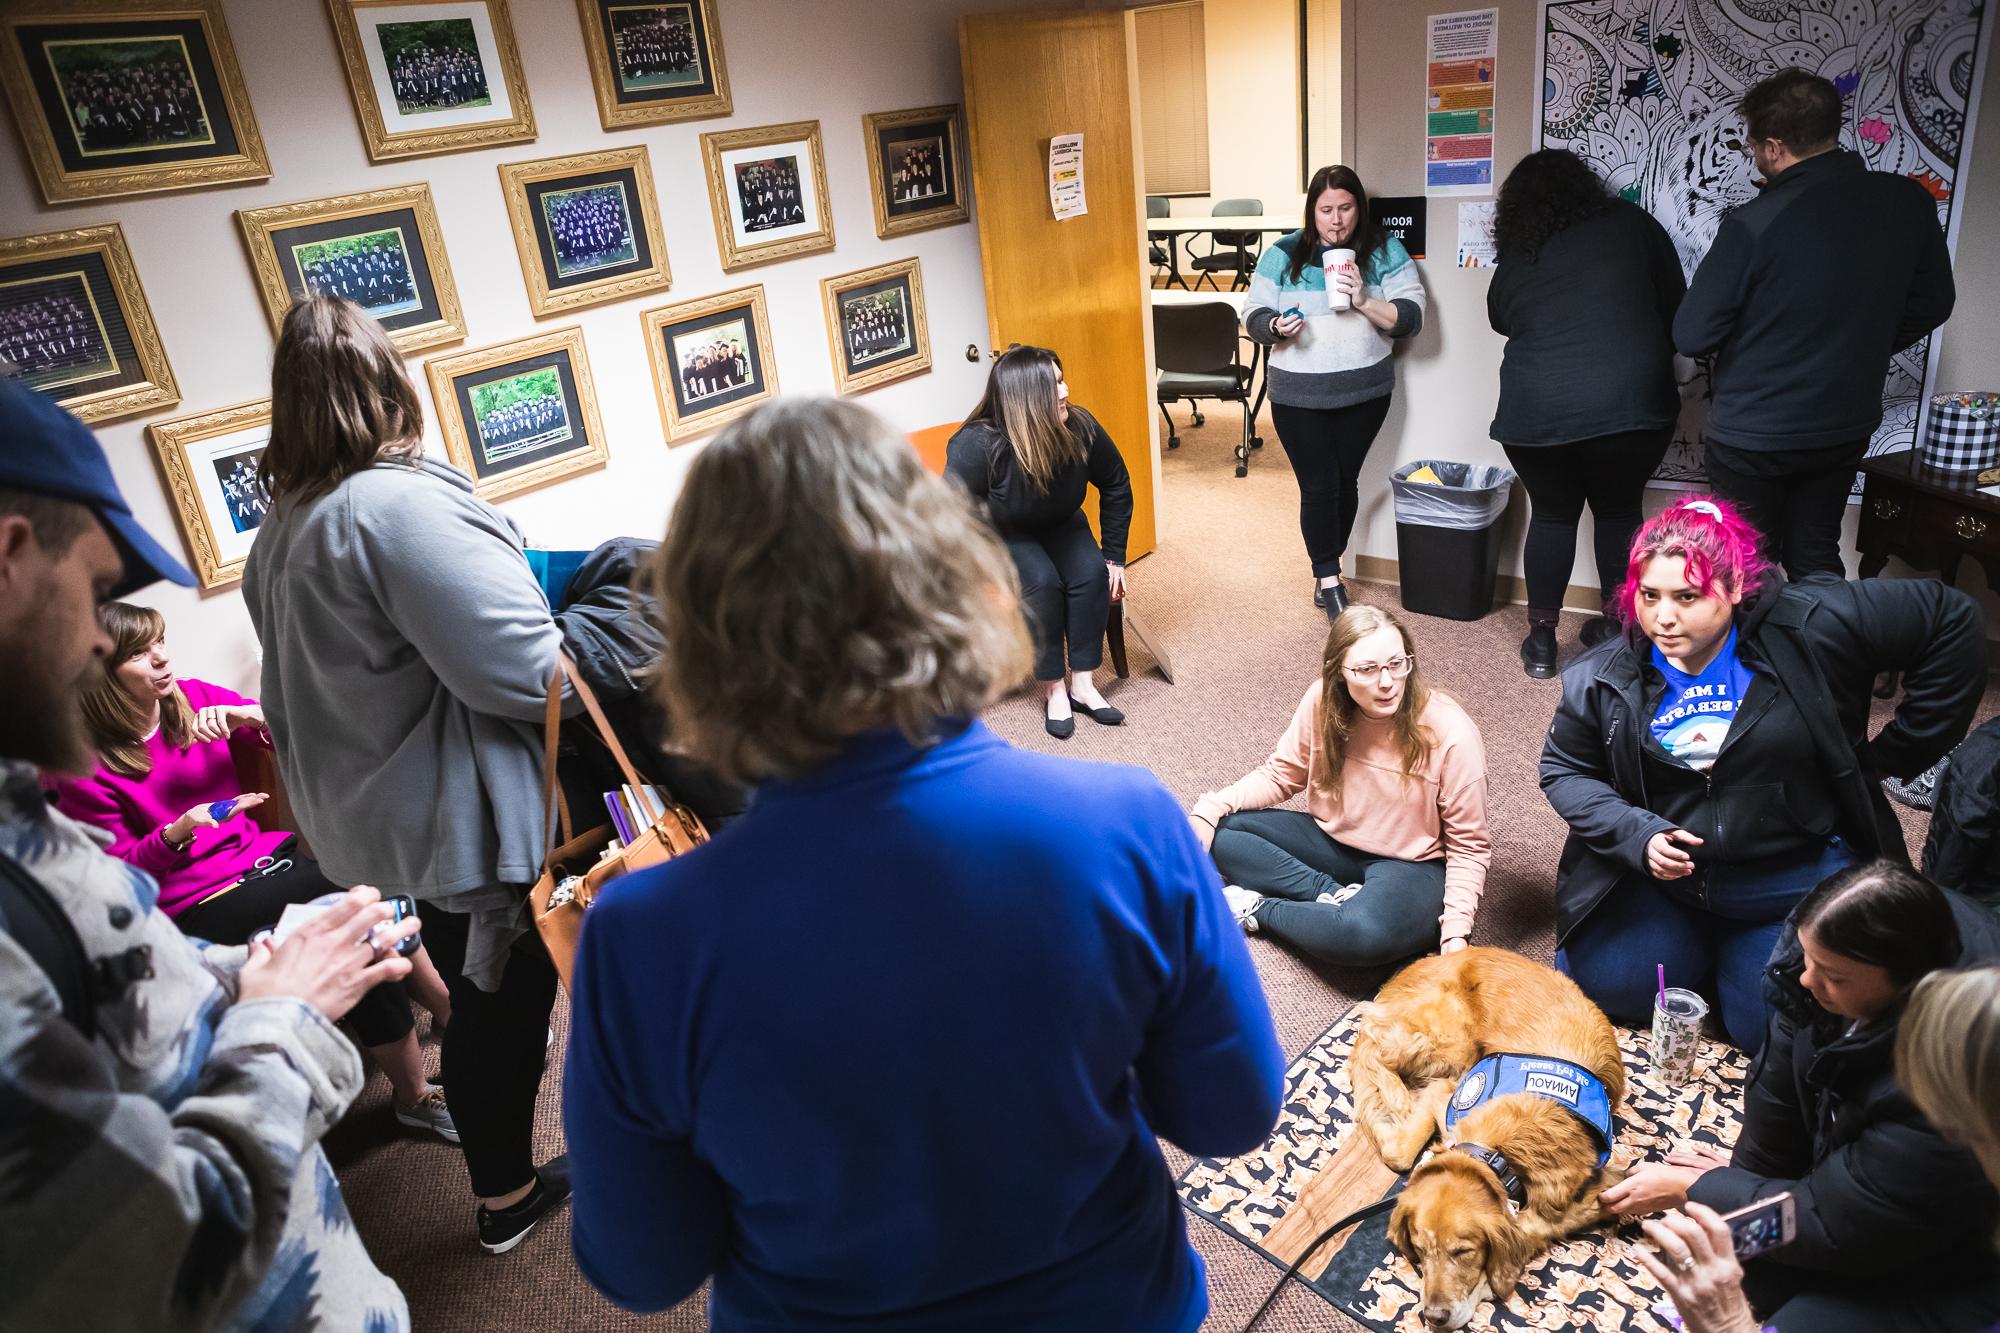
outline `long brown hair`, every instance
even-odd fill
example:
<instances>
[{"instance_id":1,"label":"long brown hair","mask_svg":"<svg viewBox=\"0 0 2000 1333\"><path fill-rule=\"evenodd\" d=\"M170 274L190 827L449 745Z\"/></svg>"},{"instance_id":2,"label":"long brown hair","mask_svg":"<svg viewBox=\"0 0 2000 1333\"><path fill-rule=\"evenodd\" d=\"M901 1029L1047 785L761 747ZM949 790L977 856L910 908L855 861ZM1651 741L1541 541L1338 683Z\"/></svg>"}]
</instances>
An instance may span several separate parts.
<instances>
[{"instance_id":1,"label":"long brown hair","mask_svg":"<svg viewBox=\"0 0 2000 1333\"><path fill-rule=\"evenodd\" d=\"M142 778L150 774L152 763L145 739L151 711L118 680L116 670L137 653L151 648L165 636L166 622L158 610L115 601L100 607L99 621L113 641L113 649L102 661L101 672L82 693L82 713L104 766L126 778ZM185 748L189 742L193 708L177 680L161 703L160 734L174 748Z\"/></svg>"},{"instance_id":2,"label":"long brown hair","mask_svg":"<svg viewBox=\"0 0 2000 1333\"><path fill-rule=\"evenodd\" d=\"M993 365L983 397L963 423L983 422L1003 432L1024 476L1037 491L1046 494L1060 465L1084 458L1086 449L1081 423L1086 419L1080 408L1072 406L1067 424L1061 418L1057 386L1063 375L1059 357L1050 349L1014 343Z\"/></svg>"},{"instance_id":3,"label":"long brown hair","mask_svg":"<svg viewBox=\"0 0 2000 1333\"><path fill-rule=\"evenodd\" d=\"M272 367L272 430L257 473L275 502L310 499L333 489L348 476L389 458L411 462L421 455L423 411L415 389L403 369L400 355L380 325L354 302L323 294L301 300L288 311L282 326Z\"/></svg>"},{"instance_id":4,"label":"long brown hair","mask_svg":"<svg viewBox=\"0 0 2000 1333\"><path fill-rule=\"evenodd\" d=\"M1345 753L1360 708L1347 688L1342 665L1347 654L1358 641L1384 627L1394 628L1402 640L1404 654L1411 658L1411 671L1405 680L1404 691L1391 723L1406 781L1419 773L1431 758L1435 739L1420 721L1430 699L1430 691L1422 679L1408 631L1392 613L1370 605L1354 605L1340 615L1329 628L1323 656L1320 717L1320 771L1310 776L1314 784L1338 801L1342 790Z\"/></svg>"},{"instance_id":5,"label":"long brown hair","mask_svg":"<svg viewBox=\"0 0 2000 1333\"><path fill-rule=\"evenodd\" d=\"M1369 274L1371 261L1383 241L1371 213L1368 193L1357 173L1349 166L1337 164L1317 169L1306 189L1302 228L1287 273L1287 282L1293 286L1299 283L1319 238L1315 217L1316 206L1322 194L1333 189L1345 190L1355 199L1357 210L1353 233L1344 247L1354 251L1357 263L1365 277Z\"/></svg>"}]
</instances>

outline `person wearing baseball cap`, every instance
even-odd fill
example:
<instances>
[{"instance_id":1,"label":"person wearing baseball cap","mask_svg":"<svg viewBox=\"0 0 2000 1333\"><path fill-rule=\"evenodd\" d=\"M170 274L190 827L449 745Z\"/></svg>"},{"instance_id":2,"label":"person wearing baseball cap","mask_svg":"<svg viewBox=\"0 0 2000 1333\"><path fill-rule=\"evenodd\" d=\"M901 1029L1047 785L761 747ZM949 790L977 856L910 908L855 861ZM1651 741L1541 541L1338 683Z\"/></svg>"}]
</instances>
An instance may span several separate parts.
<instances>
[{"instance_id":1,"label":"person wearing baseball cap","mask_svg":"<svg viewBox=\"0 0 2000 1333\"><path fill-rule=\"evenodd\" d=\"M358 888L279 944L226 949L190 939L153 906L157 890L148 875L106 854L90 834L43 799L42 770L88 774L95 764L79 700L112 645L96 614L104 602L162 580L191 586L195 579L135 520L92 433L68 413L18 384L0 379L0 1101L0 1160L17 1164L0 1199L0 1326L198 1330L277 1326L298 1329L409 1329L405 1299L364 1250L318 1142L363 1086L361 1060L334 1023L374 984L406 976L411 964L393 948L418 922L394 923L374 888Z\"/></svg>"}]
</instances>

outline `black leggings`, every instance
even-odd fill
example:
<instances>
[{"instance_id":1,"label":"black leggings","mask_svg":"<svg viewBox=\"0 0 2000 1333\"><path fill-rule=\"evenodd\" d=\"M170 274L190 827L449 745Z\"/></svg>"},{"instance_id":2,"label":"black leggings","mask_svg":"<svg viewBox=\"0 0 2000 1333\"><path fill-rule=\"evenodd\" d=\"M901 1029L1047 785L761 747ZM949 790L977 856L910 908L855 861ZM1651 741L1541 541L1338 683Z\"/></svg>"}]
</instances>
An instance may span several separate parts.
<instances>
[{"instance_id":1,"label":"black leggings","mask_svg":"<svg viewBox=\"0 0 2000 1333\"><path fill-rule=\"evenodd\" d=\"M1092 671L1101 664L1110 601L1108 569L1085 516L1079 511L1055 527L1031 534L1008 533L1004 540L1021 578L1023 611L1032 633L1035 647L1034 673L1037 680L1048 682L1063 679L1066 641L1070 671Z\"/></svg>"},{"instance_id":2,"label":"black leggings","mask_svg":"<svg viewBox=\"0 0 2000 1333\"><path fill-rule=\"evenodd\" d=\"M1594 521L1594 555L1602 599L1608 606L1625 577L1632 538L1643 520L1643 491L1671 442L1672 426L1606 435L1560 445L1503 445L1504 453L1528 490L1532 512L1525 547L1525 569L1530 620L1552 624L1559 618L1573 565L1577 528L1584 505L1588 504Z\"/></svg>"},{"instance_id":3,"label":"black leggings","mask_svg":"<svg viewBox=\"0 0 2000 1333\"><path fill-rule=\"evenodd\" d=\"M225 945L244 944L255 931L275 924L287 905L307 903L324 894L344 891L324 877L314 862L297 851L296 839L289 839L275 850L273 869L260 872L185 909L173 919L185 934ZM401 1041L413 1028L409 998L401 981L378 984L363 995L346 1016L361 1046L374 1047Z\"/></svg>"},{"instance_id":4,"label":"black leggings","mask_svg":"<svg viewBox=\"0 0 2000 1333\"><path fill-rule=\"evenodd\" d=\"M1272 403L1273 424L1291 464L1300 488L1300 527L1315 578L1341 574L1343 557L1358 512L1358 476L1366 456L1386 418L1391 401L1388 395L1332 410Z\"/></svg>"},{"instance_id":5,"label":"black leggings","mask_svg":"<svg viewBox=\"0 0 2000 1333\"><path fill-rule=\"evenodd\" d=\"M420 904L425 944L451 995L452 1017L443 1042L442 1067L449 1085L453 1118L467 1162L473 1193L480 1198L499 1197L533 1182L532 1142L535 1105L544 1073L547 1033L558 977L539 936L531 928L513 945L497 991L482 991L463 975L470 918L432 903Z\"/></svg>"}]
</instances>

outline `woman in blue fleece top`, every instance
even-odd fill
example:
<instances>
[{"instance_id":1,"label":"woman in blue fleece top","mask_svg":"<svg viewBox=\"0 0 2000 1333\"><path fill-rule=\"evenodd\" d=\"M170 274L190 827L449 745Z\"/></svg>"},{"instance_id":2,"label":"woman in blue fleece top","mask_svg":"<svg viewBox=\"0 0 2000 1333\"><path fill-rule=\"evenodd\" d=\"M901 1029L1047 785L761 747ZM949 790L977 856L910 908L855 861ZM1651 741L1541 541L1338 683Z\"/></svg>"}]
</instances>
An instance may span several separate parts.
<instances>
[{"instance_id":1,"label":"woman in blue fleece top","mask_svg":"<svg viewBox=\"0 0 2000 1333\"><path fill-rule=\"evenodd\" d=\"M1245 301L1243 321L1250 338L1271 347L1267 378L1274 425L1301 487L1300 525L1314 577L1314 602L1333 620L1350 604L1342 579L1342 561L1358 508L1358 476L1368 451L1385 420L1394 386L1393 344L1421 329L1425 295L1414 263L1397 238L1381 233L1371 218L1366 189L1352 168L1336 165L1317 170L1308 185L1302 230L1279 238L1260 257ZM1331 292L1323 260L1330 249L1352 250L1358 262L1335 269ZM1335 309L1342 296L1351 308Z\"/></svg>"},{"instance_id":2,"label":"woman in blue fleece top","mask_svg":"<svg viewBox=\"0 0 2000 1333\"><path fill-rule=\"evenodd\" d=\"M1027 673L1028 649L1012 562L957 488L925 471L905 439L855 404L794 399L764 406L717 437L690 468L654 572L668 647L659 677L677 741L729 776L761 782L749 811L692 854L617 881L589 908L576 971L565 1102L579 1268L621 1306L654 1311L684 1299L712 1275L714 1329L1192 1331L1203 1321L1207 1293L1155 1136L1203 1156L1248 1152L1271 1131L1284 1072L1264 998L1214 871L1170 795L1146 772L1016 751L974 718Z\"/></svg>"}]
</instances>

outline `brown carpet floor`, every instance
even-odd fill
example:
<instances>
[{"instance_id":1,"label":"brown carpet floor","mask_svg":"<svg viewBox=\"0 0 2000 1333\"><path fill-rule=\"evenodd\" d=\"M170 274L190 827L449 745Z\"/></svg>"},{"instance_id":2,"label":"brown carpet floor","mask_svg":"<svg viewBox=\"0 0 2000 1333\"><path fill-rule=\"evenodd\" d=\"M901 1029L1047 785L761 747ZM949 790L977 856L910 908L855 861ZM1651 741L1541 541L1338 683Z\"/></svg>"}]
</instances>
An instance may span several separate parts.
<instances>
[{"instance_id":1,"label":"brown carpet floor","mask_svg":"<svg viewBox=\"0 0 2000 1333\"><path fill-rule=\"evenodd\" d=\"M1135 642L1129 679L1102 684L1108 698L1130 715L1122 729L1101 728L1084 719L1066 744L1045 736L1036 702L1025 695L1001 702L987 720L1012 742L1079 758L1146 765L1184 802L1261 762L1316 671L1326 621L1309 600L1310 579L1296 524L1297 490L1269 423L1247 479L1232 477L1233 415L1219 411L1204 428L1182 430L1183 447L1166 455L1160 505L1164 546L1131 569L1131 603L1175 665L1176 684L1164 682ZM704 1329L705 1292L664 1315L644 1319L619 1310L594 1292L572 1266L566 1212L541 1227L510 1255L489 1258L476 1247L462 1161L449 1145L400 1133L389 1111L386 1084L379 1076L328 1141L356 1221L378 1263L402 1285L420 1331L515 1329ZM1408 619L1429 681L1461 700L1484 729L1495 857L1473 939L1550 960L1553 950L1552 879L1563 828L1538 791L1535 767L1558 684L1524 677L1515 653L1524 628L1520 611L1502 609L1470 625L1414 615ZM1266 940L1250 941L1286 1052L1297 1054L1382 977L1317 969ZM1208 1263L1212 1330L1235 1330L1263 1298L1278 1271L1240 1243L1192 1218L1189 1233ZM1359 1328L1295 1284L1259 1327L1268 1333ZM559 1064L568 1014L558 1003L555 1047L537 1118L538 1156L562 1150ZM1396 606L1394 587L1356 583L1356 600ZM1912 848L1920 848L1925 817L1903 810ZM1579 617L1564 616L1564 659L1574 654ZM2000 711L2000 687L1989 688L1981 717ZM1178 1173L1187 1158L1170 1147L1169 1162Z\"/></svg>"}]
</instances>

